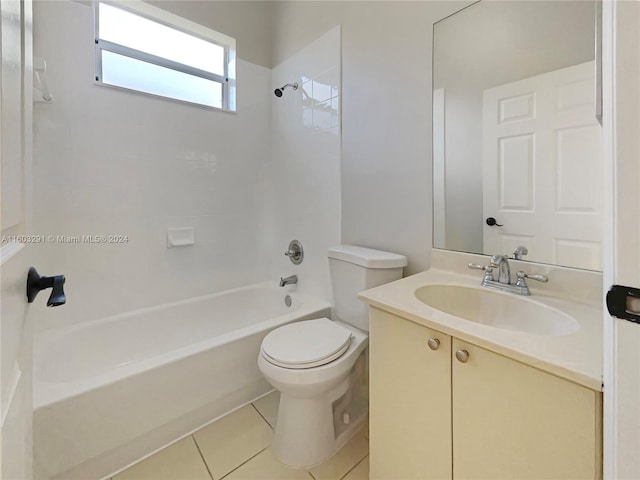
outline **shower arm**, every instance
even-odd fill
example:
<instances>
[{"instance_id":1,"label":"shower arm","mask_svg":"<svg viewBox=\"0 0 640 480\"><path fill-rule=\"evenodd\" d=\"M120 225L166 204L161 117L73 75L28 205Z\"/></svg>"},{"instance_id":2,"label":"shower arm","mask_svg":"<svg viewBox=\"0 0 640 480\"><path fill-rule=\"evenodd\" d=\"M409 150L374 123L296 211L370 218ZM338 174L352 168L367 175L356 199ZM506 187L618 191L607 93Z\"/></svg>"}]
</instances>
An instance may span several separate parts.
<instances>
[{"instance_id":1,"label":"shower arm","mask_svg":"<svg viewBox=\"0 0 640 480\"><path fill-rule=\"evenodd\" d=\"M288 87L290 87L294 89L292 90L297 90L299 85L296 83L290 84L292 83L288 83L283 86L284 87L278 88L277 87L274 91L275 96L278 97L282 97L284 90Z\"/></svg>"}]
</instances>

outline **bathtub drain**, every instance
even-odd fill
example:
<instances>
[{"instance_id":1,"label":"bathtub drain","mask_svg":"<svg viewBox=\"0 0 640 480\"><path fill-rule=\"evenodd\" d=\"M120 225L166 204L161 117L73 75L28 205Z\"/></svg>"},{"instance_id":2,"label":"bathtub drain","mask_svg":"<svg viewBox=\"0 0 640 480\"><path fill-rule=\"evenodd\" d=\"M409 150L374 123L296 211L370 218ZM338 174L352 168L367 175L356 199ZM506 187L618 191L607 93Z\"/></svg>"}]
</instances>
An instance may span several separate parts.
<instances>
[{"instance_id":1,"label":"bathtub drain","mask_svg":"<svg viewBox=\"0 0 640 480\"><path fill-rule=\"evenodd\" d=\"M288 308L289 307L292 305L292 300L290 295L286 295L285 298L285 304Z\"/></svg>"}]
</instances>

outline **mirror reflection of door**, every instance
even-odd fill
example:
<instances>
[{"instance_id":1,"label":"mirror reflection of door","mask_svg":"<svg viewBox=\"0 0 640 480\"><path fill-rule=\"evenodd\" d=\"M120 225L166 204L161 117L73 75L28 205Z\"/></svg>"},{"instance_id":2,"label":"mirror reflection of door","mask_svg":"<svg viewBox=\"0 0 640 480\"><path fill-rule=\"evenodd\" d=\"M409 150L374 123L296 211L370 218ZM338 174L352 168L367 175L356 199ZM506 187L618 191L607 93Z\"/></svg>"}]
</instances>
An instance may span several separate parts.
<instances>
[{"instance_id":1,"label":"mirror reflection of door","mask_svg":"<svg viewBox=\"0 0 640 480\"><path fill-rule=\"evenodd\" d=\"M524 260L595 270L602 270L601 223L601 172L603 165L599 150L601 130L595 117L596 0L539 2L523 0L516 2L479 1L434 24L433 65L433 238L435 248L488 255L511 255L517 246L526 246L529 252ZM504 227L488 226L485 219L493 217Z\"/></svg>"},{"instance_id":2,"label":"mirror reflection of door","mask_svg":"<svg viewBox=\"0 0 640 480\"><path fill-rule=\"evenodd\" d=\"M601 269L602 207L602 193L600 163L600 128L595 116L595 62L587 62L485 90L483 96L483 217L495 217L503 227L485 225L482 230L484 254L510 253L519 245L528 247L528 260L596 270Z\"/></svg>"}]
</instances>

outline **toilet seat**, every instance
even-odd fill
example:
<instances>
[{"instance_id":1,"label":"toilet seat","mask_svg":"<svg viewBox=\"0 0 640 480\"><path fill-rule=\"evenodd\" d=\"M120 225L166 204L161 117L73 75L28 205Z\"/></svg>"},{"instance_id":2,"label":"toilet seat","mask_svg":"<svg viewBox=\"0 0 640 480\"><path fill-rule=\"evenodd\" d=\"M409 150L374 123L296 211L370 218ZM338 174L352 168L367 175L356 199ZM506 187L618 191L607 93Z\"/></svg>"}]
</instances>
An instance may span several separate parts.
<instances>
[{"instance_id":1,"label":"toilet seat","mask_svg":"<svg viewBox=\"0 0 640 480\"><path fill-rule=\"evenodd\" d=\"M325 365L341 357L349 348L353 332L326 318L319 319L310 320L293 323L278 328L269 333L262 342L261 351L263 358L270 363L287 369L305 369Z\"/></svg>"}]
</instances>

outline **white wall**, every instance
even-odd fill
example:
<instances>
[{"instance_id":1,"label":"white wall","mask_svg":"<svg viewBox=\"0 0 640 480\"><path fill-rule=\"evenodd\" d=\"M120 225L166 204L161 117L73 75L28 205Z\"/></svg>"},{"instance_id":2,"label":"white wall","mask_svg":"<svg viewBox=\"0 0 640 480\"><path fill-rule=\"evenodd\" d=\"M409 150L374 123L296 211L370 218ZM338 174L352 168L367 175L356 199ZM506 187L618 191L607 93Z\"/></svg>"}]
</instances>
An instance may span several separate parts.
<instances>
[{"instance_id":1,"label":"white wall","mask_svg":"<svg viewBox=\"0 0 640 480\"><path fill-rule=\"evenodd\" d=\"M271 70L242 60L243 51L238 50L238 111L234 114L119 90L94 84L93 10L84 4L68 1L37 1L34 6L35 25L34 54L47 60L49 85L55 100L50 104L36 104L35 121L34 196L34 233L75 235L120 234L129 236L129 243L112 245L47 244L37 265L41 274L66 274L67 305L47 312L45 328L93 319L141 307L217 291L267 279L269 264L262 219L270 152ZM192 226L196 229L196 246L166 249L166 228ZM45 299L39 299L38 308L42 308Z\"/></svg>"},{"instance_id":2,"label":"white wall","mask_svg":"<svg viewBox=\"0 0 640 480\"><path fill-rule=\"evenodd\" d=\"M538 1L490 2L479 3L435 25L434 66L434 87L445 89L446 147L446 245L438 244L437 248L483 253L482 128L483 91L488 88L593 60L595 49L595 6L593 1Z\"/></svg>"},{"instance_id":3,"label":"white wall","mask_svg":"<svg viewBox=\"0 0 640 480\"><path fill-rule=\"evenodd\" d=\"M217 0L213 1L193 0L153 0L147 2L198 23L205 25L214 30L223 33L236 39L236 46L241 58L246 61L270 68L272 67L272 12L273 8L272 2L259 0Z\"/></svg>"},{"instance_id":4,"label":"white wall","mask_svg":"<svg viewBox=\"0 0 640 480\"><path fill-rule=\"evenodd\" d=\"M272 89L278 88L287 83L299 83L298 90L287 88L279 99L273 95L272 127L273 141L273 155L271 169L271 201L273 217L270 223L272 229L273 277L297 274L299 281L297 289L329 299L331 295L327 255L328 248L340 243L341 211L340 154L340 81L341 73L340 50L340 26L336 26L273 68ZM294 265L283 254L292 238L302 242L305 255L302 265Z\"/></svg>"},{"instance_id":5,"label":"white wall","mask_svg":"<svg viewBox=\"0 0 640 480\"><path fill-rule=\"evenodd\" d=\"M278 63L320 34L338 24L342 26L342 242L383 249L407 255L410 263L404 272L410 274L428 268L431 248L431 62L432 24L469 2L310 2L276 2L274 14L274 63Z\"/></svg>"}]
</instances>

